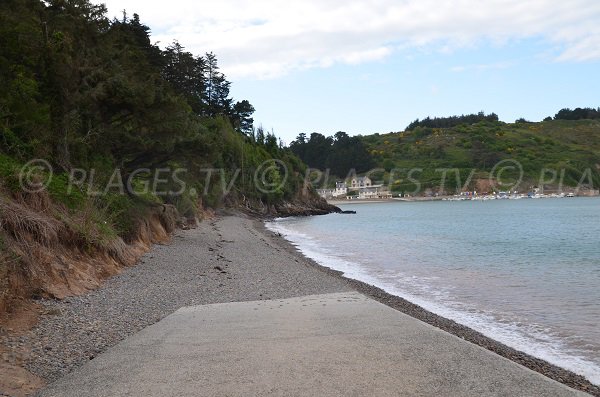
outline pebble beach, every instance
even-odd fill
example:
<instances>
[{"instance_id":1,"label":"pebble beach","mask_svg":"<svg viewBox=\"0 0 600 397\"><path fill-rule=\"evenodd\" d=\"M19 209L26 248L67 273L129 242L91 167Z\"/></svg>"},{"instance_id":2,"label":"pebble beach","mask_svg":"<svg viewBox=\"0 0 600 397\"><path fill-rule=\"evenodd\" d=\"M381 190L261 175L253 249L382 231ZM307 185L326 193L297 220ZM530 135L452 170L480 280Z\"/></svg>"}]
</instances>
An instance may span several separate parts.
<instances>
[{"instance_id":1,"label":"pebble beach","mask_svg":"<svg viewBox=\"0 0 600 397\"><path fill-rule=\"evenodd\" d=\"M155 246L136 266L126 269L119 275L110 279L100 288L87 294L58 301L42 301L44 314L36 326L22 335L3 335L1 343L9 353L27 351L24 368L49 383L53 382L138 331L161 320L181 307L206 304L280 299L327 293L357 291L393 308L485 348L576 389L600 396L600 389L577 375L505 346L455 322L436 315L400 298L388 294L376 287L343 277L340 273L321 266L299 253L294 247L280 236L267 230L261 221L240 215L220 217L202 222L196 229L177 231L168 244Z\"/></svg>"}]
</instances>

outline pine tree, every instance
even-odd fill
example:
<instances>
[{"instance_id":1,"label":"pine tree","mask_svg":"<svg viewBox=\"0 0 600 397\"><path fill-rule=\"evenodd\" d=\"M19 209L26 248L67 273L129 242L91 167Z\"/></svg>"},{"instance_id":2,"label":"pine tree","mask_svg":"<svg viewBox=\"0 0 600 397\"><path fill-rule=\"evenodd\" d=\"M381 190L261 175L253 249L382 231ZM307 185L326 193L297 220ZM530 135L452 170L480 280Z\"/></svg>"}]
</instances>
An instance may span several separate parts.
<instances>
[{"instance_id":1,"label":"pine tree","mask_svg":"<svg viewBox=\"0 0 600 397\"><path fill-rule=\"evenodd\" d=\"M220 72L216 56L211 52L204 55L204 75L206 83L206 90L207 112L208 116L214 116L220 114L227 115L231 115L232 100L229 96L230 87L231 83L225 79L225 75Z\"/></svg>"},{"instance_id":2,"label":"pine tree","mask_svg":"<svg viewBox=\"0 0 600 397\"><path fill-rule=\"evenodd\" d=\"M184 96L196 114L201 114L206 106L206 100L205 96L206 88L206 83L204 75L204 60L201 56L196 58L189 52L184 51L184 47L180 45L176 40L162 53L165 59L165 65L162 70L162 75L171 85L177 94Z\"/></svg>"},{"instance_id":3,"label":"pine tree","mask_svg":"<svg viewBox=\"0 0 600 397\"><path fill-rule=\"evenodd\" d=\"M250 136L253 131L253 118L251 117L255 110L248 100L245 100L238 102L233 106L232 113L232 121L236 129L242 134Z\"/></svg>"}]
</instances>

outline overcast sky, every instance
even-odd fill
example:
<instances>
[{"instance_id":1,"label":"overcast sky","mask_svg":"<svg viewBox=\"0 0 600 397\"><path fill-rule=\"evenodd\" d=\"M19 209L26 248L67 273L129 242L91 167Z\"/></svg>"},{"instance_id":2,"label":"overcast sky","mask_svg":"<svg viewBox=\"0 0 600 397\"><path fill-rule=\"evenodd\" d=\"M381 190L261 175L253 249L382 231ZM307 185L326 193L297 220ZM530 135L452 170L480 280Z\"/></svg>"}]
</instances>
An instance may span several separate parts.
<instances>
[{"instance_id":1,"label":"overcast sky","mask_svg":"<svg viewBox=\"0 0 600 397\"><path fill-rule=\"evenodd\" d=\"M600 0L370 0L304 0L300 1L262 0L215 0L211 1L179 0L152 2L145 0L105 0L110 16L117 16L125 8L131 16L135 11L152 30L152 39L163 47L176 39L189 51L198 54L213 51L233 86L232 95L237 99L248 99L258 109L254 118L288 142L301 132L319 132L329 135L339 130L362 134L403 130L408 123L416 118L486 111L499 113L501 120L514 121L518 116L538 121L563 107L600 106Z\"/></svg>"}]
</instances>

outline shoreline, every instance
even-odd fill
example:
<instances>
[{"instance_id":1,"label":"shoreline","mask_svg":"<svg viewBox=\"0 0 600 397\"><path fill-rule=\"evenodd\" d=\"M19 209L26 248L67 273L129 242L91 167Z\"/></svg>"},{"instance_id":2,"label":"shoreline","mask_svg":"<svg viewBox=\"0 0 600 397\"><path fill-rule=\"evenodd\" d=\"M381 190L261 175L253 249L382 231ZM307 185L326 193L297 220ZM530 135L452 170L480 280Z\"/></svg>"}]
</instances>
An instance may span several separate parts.
<instances>
[{"instance_id":1,"label":"shoreline","mask_svg":"<svg viewBox=\"0 0 600 397\"><path fill-rule=\"evenodd\" d=\"M594 396L600 396L600 386L594 385L583 376L506 345L466 326L427 310L418 305L398 296L391 294L376 286L344 276L343 272L329 268L304 255L296 246L281 235L268 229L263 220L255 227L260 227L264 233L274 234L279 239L279 243L288 249L303 257L314 266L323 270L333 277L342 279L349 283L353 289L383 304L471 343L475 344L547 377L574 389L586 392Z\"/></svg>"},{"instance_id":2,"label":"shoreline","mask_svg":"<svg viewBox=\"0 0 600 397\"><path fill-rule=\"evenodd\" d=\"M344 205L363 204L388 203L397 202L409 203L422 202L432 202L453 201L470 202L475 201L479 202L484 201L504 201L504 199L482 200L473 200L469 199L461 200L453 200L455 196L422 197L421 197L417 196L415 197L403 198L399 197L384 199L364 199L342 200L327 200L328 204L336 206ZM598 198L600 196L580 195L572 198ZM544 197L544 199L553 199L558 197ZM533 198L522 197L528 200ZM562 197L564 198L573 199L570 197Z\"/></svg>"},{"instance_id":3,"label":"shoreline","mask_svg":"<svg viewBox=\"0 0 600 397\"><path fill-rule=\"evenodd\" d=\"M332 205L339 206L341 205L358 204L387 203L400 201L402 200L394 199L382 199L378 200L372 199L358 199L354 200L328 200L327 203Z\"/></svg>"},{"instance_id":4,"label":"shoreline","mask_svg":"<svg viewBox=\"0 0 600 397\"><path fill-rule=\"evenodd\" d=\"M356 291L403 313L498 354L570 387L600 397L600 387L593 385L583 377L515 350L455 322L434 314L406 300L389 294L379 288L346 277L340 272L321 265L304 255L291 243L281 236L269 230L262 219L235 213L204 221L196 229L177 230L168 244L157 245L136 265L109 279L96 290L60 301L44 300L39 302L43 309L38 323L26 333L0 333L0 350L5 350L8 357L22 356L22 367L47 383L51 383L96 357L135 333L159 321L182 307L218 303L281 299L328 293ZM32 394L3 391L0 381L0 395L24 396ZM32 385L32 389L38 389L44 385Z\"/></svg>"}]
</instances>

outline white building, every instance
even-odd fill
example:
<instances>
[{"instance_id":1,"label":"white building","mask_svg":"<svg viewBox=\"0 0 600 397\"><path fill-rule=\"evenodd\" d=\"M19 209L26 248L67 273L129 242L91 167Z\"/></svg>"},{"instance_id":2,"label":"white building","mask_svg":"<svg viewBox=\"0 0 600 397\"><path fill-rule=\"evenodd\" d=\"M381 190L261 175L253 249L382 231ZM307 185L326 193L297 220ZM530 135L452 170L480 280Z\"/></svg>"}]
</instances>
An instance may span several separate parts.
<instances>
[{"instance_id":1,"label":"white building","mask_svg":"<svg viewBox=\"0 0 600 397\"><path fill-rule=\"evenodd\" d=\"M385 199L392 198L392 193L385 187L380 185L378 186L368 187L359 189L358 199Z\"/></svg>"},{"instance_id":2,"label":"white building","mask_svg":"<svg viewBox=\"0 0 600 397\"><path fill-rule=\"evenodd\" d=\"M336 188L334 194L333 192L334 197L346 196L348 191L348 188L346 182L342 181L343 182L336 182Z\"/></svg>"},{"instance_id":3,"label":"white building","mask_svg":"<svg viewBox=\"0 0 600 397\"><path fill-rule=\"evenodd\" d=\"M387 186L381 184L377 185L374 185L371 179L367 176L363 177L356 177L352 178L350 182L350 187L347 189L358 193L358 195L353 197L359 199L388 199L392 197L392 195Z\"/></svg>"},{"instance_id":4,"label":"white building","mask_svg":"<svg viewBox=\"0 0 600 397\"><path fill-rule=\"evenodd\" d=\"M352 178L351 183L351 187L355 189L358 188L363 188L370 187L372 186L372 182L370 178L366 176L362 177L356 177Z\"/></svg>"},{"instance_id":5,"label":"white building","mask_svg":"<svg viewBox=\"0 0 600 397\"><path fill-rule=\"evenodd\" d=\"M320 196L325 199L329 199L333 197L334 197L334 195L335 189L318 189L316 190L319 195Z\"/></svg>"},{"instance_id":6,"label":"white building","mask_svg":"<svg viewBox=\"0 0 600 397\"><path fill-rule=\"evenodd\" d=\"M317 193L322 197L326 199L341 198L346 198L350 199L352 197L348 197L348 192L353 191L359 194L353 198L362 199L387 199L392 197L391 193L385 185L373 185L372 180L366 176L364 177L355 177L351 179L349 184L344 181L340 181L336 182L335 189L317 189Z\"/></svg>"},{"instance_id":7,"label":"white building","mask_svg":"<svg viewBox=\"0 0 600 397\"><path fill-rule=\"evenodd\" d=\"M347 195L348 189L347 184L344 182L336 182L336 186L335 189L317 189L317 193L322 197L326 199L336 198L340 197L344 197Z\"/></svg>"}]
</instances>

